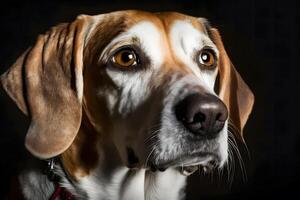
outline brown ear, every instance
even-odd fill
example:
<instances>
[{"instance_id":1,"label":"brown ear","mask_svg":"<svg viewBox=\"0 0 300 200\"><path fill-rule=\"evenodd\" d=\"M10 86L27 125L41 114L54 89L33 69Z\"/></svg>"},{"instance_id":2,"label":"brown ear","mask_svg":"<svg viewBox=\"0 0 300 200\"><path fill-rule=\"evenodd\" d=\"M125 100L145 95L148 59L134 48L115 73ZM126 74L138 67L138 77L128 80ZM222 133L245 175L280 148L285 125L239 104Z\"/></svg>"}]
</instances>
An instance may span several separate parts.
<instances>
[{"instance_id":1,"label":"brown ear","mask_svg":"<svg viewBox=\"0 0 300 200\"><path fill-rule=\"evenodd\" d=\"M71 24L62 24L53 28L45 34L38 37L35 45L24 53L1 77L1 83L8 94L15 102L21 110L31 118L31 123L25 139L25 145L32 154L43 159L55 156L66 150L72 143L77 133L81 123L82 108L81 104L83 89L83 82L82 71L83 65L82 60L84 43L87 30L87 16L81 16Z\"/></svg>"},{"instance_id":2,"label":"brown ear","mask_svg":"<svg viewBox=\"0 0 300 200\"><path fill-rule=\"evenodd\" d=\"M243 140L243 129L250 114L254 103L254 96L252 92L244 81L231 62L227 54L225 49L220 35L217 29L211 28L210 31L210 35L213 41L216 45L219 51L219 74L220 78L219 93L220 98L223 100L229 110L229 115L230 119L229 123L233 123L235 127L235 132L239 132L238 137Z\"/></svg>"}]
</instances>

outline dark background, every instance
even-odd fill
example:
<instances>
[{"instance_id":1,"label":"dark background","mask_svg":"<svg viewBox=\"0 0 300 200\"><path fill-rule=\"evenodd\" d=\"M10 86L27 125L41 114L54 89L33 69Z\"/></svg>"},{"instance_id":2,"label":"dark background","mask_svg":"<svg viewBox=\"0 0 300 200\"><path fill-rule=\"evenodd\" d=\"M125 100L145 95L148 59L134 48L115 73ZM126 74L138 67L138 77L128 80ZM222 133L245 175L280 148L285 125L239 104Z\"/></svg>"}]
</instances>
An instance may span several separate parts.
<instances>
[{"instance_id":1,"label":"dark background","mask_svg":"<svg viewBox=\"0 0 300 200\"><path fill-rule=\"evenodd\" d=\"M299 11L295 2L287 1L218 1L214 0L204 1L177 0L173 1L131 1L111 0L109 1L85 1L81 2L49 1L28 2L4 4L0 6L0 25L1 29L0 46L0 73L4 72L26 48L33 44L38 34L61 22L70 22L79 14L96 14L123 9L140 9L152 11L176 11L208 18L212 25L218 28L222 35L224 44L233 63L254 92L256 99L254 110L246 126L245 137L250 156L246 152L244 147L240 144L241 153L244 159L248 180L243 180L240 168L237 165L232 185L227 179L226 172L222 177L195 174L189 180L187 199L250 199L262 197L267 198L291 198L295 195L299 195L300 161L299 104L299 44ZM5 195L8 189L11 176L16 174L18 160L22 162L22 158L25 151L23 147L23 139L28 121L13 105L2 92L0 98L0 199Z\"/></svg>"}]
</instances>

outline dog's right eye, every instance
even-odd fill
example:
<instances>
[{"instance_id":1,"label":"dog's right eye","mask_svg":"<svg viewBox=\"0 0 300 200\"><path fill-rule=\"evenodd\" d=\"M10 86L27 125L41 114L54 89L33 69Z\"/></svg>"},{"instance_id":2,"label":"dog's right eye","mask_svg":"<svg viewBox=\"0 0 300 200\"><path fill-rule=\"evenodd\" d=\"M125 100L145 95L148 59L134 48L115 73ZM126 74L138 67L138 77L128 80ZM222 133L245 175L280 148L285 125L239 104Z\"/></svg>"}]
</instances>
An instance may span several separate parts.
<instances>
[{"instance_id":1,"label":"dog's right eye","mask_svg":"<svg viewBox=\"0 0 300 200\"><path fill-rule=\"evenodd\" d=\"M124 68L133 67L131 66L135 66L139 63L138 62L137 56L134 50L129 48L125 48L127 49L122 49L118 51L113 55L111 60L113 64L114 64L119 67Z\"/></svg>"}]
</instances>

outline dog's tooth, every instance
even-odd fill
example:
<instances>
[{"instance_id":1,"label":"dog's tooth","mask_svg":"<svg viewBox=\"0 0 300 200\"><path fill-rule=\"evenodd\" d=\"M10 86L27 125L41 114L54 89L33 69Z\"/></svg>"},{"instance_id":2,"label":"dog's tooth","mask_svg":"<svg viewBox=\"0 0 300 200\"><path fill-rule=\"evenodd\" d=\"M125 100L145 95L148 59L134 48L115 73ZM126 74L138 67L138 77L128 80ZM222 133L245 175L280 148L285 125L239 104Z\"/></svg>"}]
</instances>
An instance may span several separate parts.
<instances>
[{"instance_id":1,"label":"dog's tooth","mask_svg":"<svg viewBox=\"0 0 300 200\"><path fill-rule=\"evenodd\" d=\"M186 170L183 170L182 173L183 175L188 176L192 174L192 173Z\"/></svg>"},{"instance_id":2,"label":"dog's tooth","mask_svg":"<svg viewBox=\"0 0 300 200\"><path fill-rule=\"evenodd\" d=\"M198 168L198 166L189 166L187 167L183 167L180 169L180 173L183 175L188 176L194 173Z\"/></svg>"}]
</instances>

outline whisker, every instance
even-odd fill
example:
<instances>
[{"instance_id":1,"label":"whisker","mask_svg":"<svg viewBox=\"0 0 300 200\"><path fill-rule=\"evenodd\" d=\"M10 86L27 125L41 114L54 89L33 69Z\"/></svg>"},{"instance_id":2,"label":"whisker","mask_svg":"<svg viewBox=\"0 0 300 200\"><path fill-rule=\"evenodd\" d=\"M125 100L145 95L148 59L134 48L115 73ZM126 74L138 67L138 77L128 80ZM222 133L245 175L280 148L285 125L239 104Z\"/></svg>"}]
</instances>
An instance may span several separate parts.
<instances>
[{"instance_id":1,"label":"whisker","mask_svg":"<svg viewBox=\"0 0 300 200\"><path fill-rule=\"evenodd\" d=\"M233 151L232 153L236 153L235 154L238 160L239 166L241 170L242 176L243 181L246 182L248 178L247 179L246 167L245 167L243 159L240 152L236 141L233 134L229 129L228 131L228 143L231 147Z\"/></svg>"},{"instance_id":2,"label":"whisker","mask_svg":"<svg viewBox=\"0 0 300 200\"><path fill-rule=\"evenodd\" d=\"M156 148L153 148L148 155L146 159L145 163L144 167L145 165L145 169L148 165L148 162L150 157L153 153L155 149Z\"/></svg>"},{"instance_id":3,"label":"whisker","mask_svg":"<svg viewBox=\"0 0 300 200\"><path fill-rule=\"evenodd\" d=\"M234 176L235 168L235 164L234 155L232 151L232 147L230 146L232 146L231 141L228 141L229 146L228 151L228 159L226 163L227 175L227 181L229 184L231 188L232 185Z\"/></svg>"}]
</instances>

